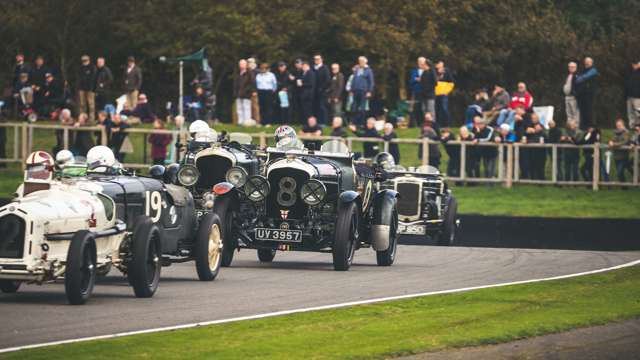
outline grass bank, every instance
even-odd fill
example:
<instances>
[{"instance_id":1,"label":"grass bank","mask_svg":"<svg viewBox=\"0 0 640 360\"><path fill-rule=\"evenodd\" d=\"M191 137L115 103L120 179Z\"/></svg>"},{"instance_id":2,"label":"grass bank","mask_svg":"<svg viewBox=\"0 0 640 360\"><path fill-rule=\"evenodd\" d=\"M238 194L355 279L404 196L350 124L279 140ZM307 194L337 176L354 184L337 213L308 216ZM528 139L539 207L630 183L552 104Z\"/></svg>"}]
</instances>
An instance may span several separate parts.
<instances>
[{"instance_id":1,"label":"grass bank","mask_svg":"<svg viewBox=\"0 0 640 360\"><path fill-rule=\"evenodd\" d=\"M640 316L640 266L610 272L570 279L473 291L465 293L434 296L326 311L322 311L176 331L73 344L19 352L2 355L1 359L111 359L115 353L119 358L188 359L378 359L457 347L497 343L631 318Z\"/></svg>"}]
</instances>

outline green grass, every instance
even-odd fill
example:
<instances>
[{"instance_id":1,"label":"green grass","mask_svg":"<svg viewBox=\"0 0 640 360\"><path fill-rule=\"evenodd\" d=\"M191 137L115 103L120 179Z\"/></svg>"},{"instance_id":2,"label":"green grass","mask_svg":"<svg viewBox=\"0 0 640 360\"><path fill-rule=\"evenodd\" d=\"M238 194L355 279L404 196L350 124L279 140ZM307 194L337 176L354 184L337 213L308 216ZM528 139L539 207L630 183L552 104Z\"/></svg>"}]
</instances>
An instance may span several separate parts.
<instances>
[{"instance_id":1,"label":"green grass","mask_svg":"<svg viewBox=\"0 0 640 360\"><path fill-rule=\"evenodd\" d=\"M80 343L12 353L0 356L4 359L111 359L116 353L119 358L154 359L252 359L378 359L458 347L497 343L631 318L640 316L640 266L605 273L556 281L480 290L464 293L426 297L333 310L296 314L265 319L224 324L191 329Z\"/></svg>"}]
</instances>

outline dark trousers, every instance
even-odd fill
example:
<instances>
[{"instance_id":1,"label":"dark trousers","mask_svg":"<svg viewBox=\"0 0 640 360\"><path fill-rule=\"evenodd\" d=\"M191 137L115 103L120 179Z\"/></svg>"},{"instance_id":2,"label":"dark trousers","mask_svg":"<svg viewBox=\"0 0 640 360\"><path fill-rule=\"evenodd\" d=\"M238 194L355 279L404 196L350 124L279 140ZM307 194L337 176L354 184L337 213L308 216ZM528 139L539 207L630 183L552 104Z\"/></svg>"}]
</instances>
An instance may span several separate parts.
<instances>
[{"instance_id":1,"label":"dark trousers","mask_svg":"<svg viewBox=\"0 0 640 360\"><path fill-rule=\"evenodd\" d=\"M0 158L4 160L7 156L6 155L6 144L7 140L6 131L6 127L0 127ZM0 163L0 167L6 167L6 163Z\"/></svg>"},{"instance_id":2,"label":"dark trousers","mask_svg":"<svg viewBox=\"0 0 640 360\"><path fill-rule=\"evenodd\" d=\"M100 93L96 93L95 100L95 108L97 112L103 111L108 102L108 98L107 94L103 92L98 92Z\"/></svg>"},{"instance_id":3,"label":"dark trousers","mask_svg":"<svg viewBox=\"0 0 640 360\"><path fill-rule=\"evenodd\" d=\"M458 155L450 154L448 163L447 168L447 175L452 177L456 177L460 176L460 153L456 154Z\"/></svg>"},{"instance_id":4,"label":"dark trousers","mask_svg":"<svg viewBox=\"0 0 640 360\"><path fill-rule=\"evenodd\" d=\"M583 94L578 97L577 100L580 113L580 127L583 131L587 129L592 125L593 109L593 98L594 98L593 94L587 93L588 94Z\"/></svg>"},{"instance_id":5,"label":"dark trousers","mask_svg":"<svg viewBox=\"0 0 640 360\"><path fill-rule=\"evenodd\" d=\"M317 119L319 125L327 125L328 121L328 108L327 110L328 100L325 94L317 94L314 100L314 113Z\"/></svg>"},{"instance_id":6,"label":"dark trousers","mask_svg":"<svg viewBox=\"0 0 640 360\"><path fill-rule=\"evenodd\" d=\"M530 165L531 161L531 149L521 147L519 156L520 178L523 179L531 179L531 169Z\"/></svg>"},{"instance_id":7,"label":"dark trousers","mask_svg":"<svg viewBox=\"0 0 640 360\"><path fill-rule=\"evenodd\" d=\"M422 109L422 104L420 100L420 94L413 94L412 98L414 102L413 107L413 111L411 115L410 113L410 127L417 127L415 126L421 127L424 119L424 113Z\"/></svg>"},{"instance_id":8,"label":"dark trousers","mask_svg":"<svg viewBox=\"0 0 640 360\"><path fill-rule=\"evenodd\" d=\"M628 171L632 174L632 168L629 159L619 159L615 161L617 177L620 182L625 182L626 180L625 172Z\"/></svg>"},{"instance_id":9,"label":"dark trousers","mask_svg":"<svg viewBox=\"0 0 640 360\"><path fill-rule=\"evenodd\" d=\"M584 156L584 161L580 169L581 174L585 181L593 181L593 161L594 161L592 153L586 153ZM609 181L609 177L607 173L605 167L604 162L601 158L599 166L600 170L600 179L605 181Z\"/></svg>"},{"instance_id":10,"label":"dark trousers","mask_svg":"<svg viewBox=\"0 0 640 360\"><path fill-rule=\"evenodd\" d=\"M300 113L301 117L300 122L302 124L307 124L307 122L308 118L312 116L313 112L313 103L312 99L302 99L300 104L301 106Z\"/></svg>"},{"instance_id":11,"label":"dark trousers","mask_svg":"<svg viewBox=\"0 0 640 360\"><path fill-rule=\"evenodd\" d=\"M563 180L568 181L579 181L579 160L580 156L578 150L574 149L563 149L562 152L564 170L563 175Z\"/></svg>"},{"instance_id":12,"label":"dark trousers","mask_svg":"<svg viewBox=\"0 0 640 360\"><path fill-rule=\"evenodd\" d=\"M290 116L291 108L289 107L279 107L279 113L278 120L279 124L290 124Z\"/></svg>"},{"instance_id":13,"label":"dark trousers","mask_svg":"<svg viewBox=\"0 0 640 360\"><path fill-rule=\"evenodd\" d=\"M487 155L489 156L484 156L482 157L482 161L484 169L484 177L487 178L492 178L495 176L495 172L496 156L494 155Z\"/></svg>"},{"instance_id":14,"label":"dark trousers","mask_svg":"<svg viewBox=\"0 0 640 360\"><path fill-rule=\"evenodd\" d=\"M274 94L274 92L270 90L258 90L258 96L259 106L260 110L261 124L265 125L273 123Z\"/></svg>"},{"instance_id":15,"label":"dark trousers","mask_svg":"<svg viewBox=\"0 0 640 360\"><path fill-rule=\"evenodd\" d=\"M354 119L355 125L359 126L363 126L365 122L366 110L366 100L367 102L366 92L363 90L353 90L353 105Z\"/></svg>"},{"instance_id":16,"label":"dark trousers","mask_svg":"<svg viewBox=\"0 0 640 360\"><path fill-rule=\"evenodd\" d=\"M449 128L450 119L448 101L448 96L444 95L436 96L436 118L440 128Z\"/></svg>"},{"instance_id":17,"label":"dark trousers","mask_svg":"<svg viewBox=\"0 0 640 360\"><path fill-rule=\"evenodd\" d=\"M531 149L528 149L529 155L529 175L531 179L540 180L544 180L545 178L546 149L542 148L535 148Z\"/></svg>"}]
</instances>

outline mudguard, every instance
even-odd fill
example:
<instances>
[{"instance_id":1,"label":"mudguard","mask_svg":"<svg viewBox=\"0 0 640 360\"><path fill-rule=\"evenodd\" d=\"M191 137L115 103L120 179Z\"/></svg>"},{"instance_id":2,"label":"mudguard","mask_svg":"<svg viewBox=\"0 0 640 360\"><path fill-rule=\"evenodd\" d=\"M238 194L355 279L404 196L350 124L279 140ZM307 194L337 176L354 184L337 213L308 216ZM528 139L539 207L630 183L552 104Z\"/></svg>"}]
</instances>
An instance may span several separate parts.
<instances>
[{"instance_id":1,"label":"mudguard","mask_svg":"<svg viewBox=\"0 0 640 360\"><path fill-rule=\"evenodd\" d=\"M339 195L338 204L339 206L343 206L347 204L351 203L355 201L357 202L359 207L361 207L361 198L360 194L355 191L351 190L348 190L343 192Z\"/></svg>"},{"instance_id":2,"label":"mudguard","mask_svg":"<svg viewBox=\"0 0 640 360\"><path fill-rule=\"evenodd\" d=\"M377 251L384 251L388 249L390 241L389 237L390 233L390 226L392 221L394 220L393 213L398 195L397 191L385 189L375 194L373 208L373 222L371 228L371 239L373 249Z\"/></svg>"}]
</instances>

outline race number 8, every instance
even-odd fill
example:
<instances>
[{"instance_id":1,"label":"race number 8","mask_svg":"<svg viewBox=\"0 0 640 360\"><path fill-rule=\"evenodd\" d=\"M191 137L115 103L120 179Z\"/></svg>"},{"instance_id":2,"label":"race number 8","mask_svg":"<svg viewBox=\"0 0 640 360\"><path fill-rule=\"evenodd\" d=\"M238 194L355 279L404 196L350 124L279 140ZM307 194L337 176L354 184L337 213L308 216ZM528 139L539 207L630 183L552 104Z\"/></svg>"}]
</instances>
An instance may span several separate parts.
<instances>
[{"instance_id":1,"label":"race number 8","mask_svg":"<svg viewBox=\"0 0 640 360\"><path fill-rule=\"evenodd\" d=\"M150 192L152 191L146 191L145 195L145 214L150 217L155 224L160 219L161 215L161 211L162 199L160 193L156 191Z\"/></svg>"},{"instance_id":2,"label":"race number 8","mask_svg":"<svg viewBox=\"0 0 640 360\"><path fill-rule=\"evenodd\" d=\"M277 200L280 205L285 206L291 206L295 204L297 196L295 192L297 184L294 178L288 177L283 177L279 182L279 190L277 194Z\"/></svg>"}]
</instances>

